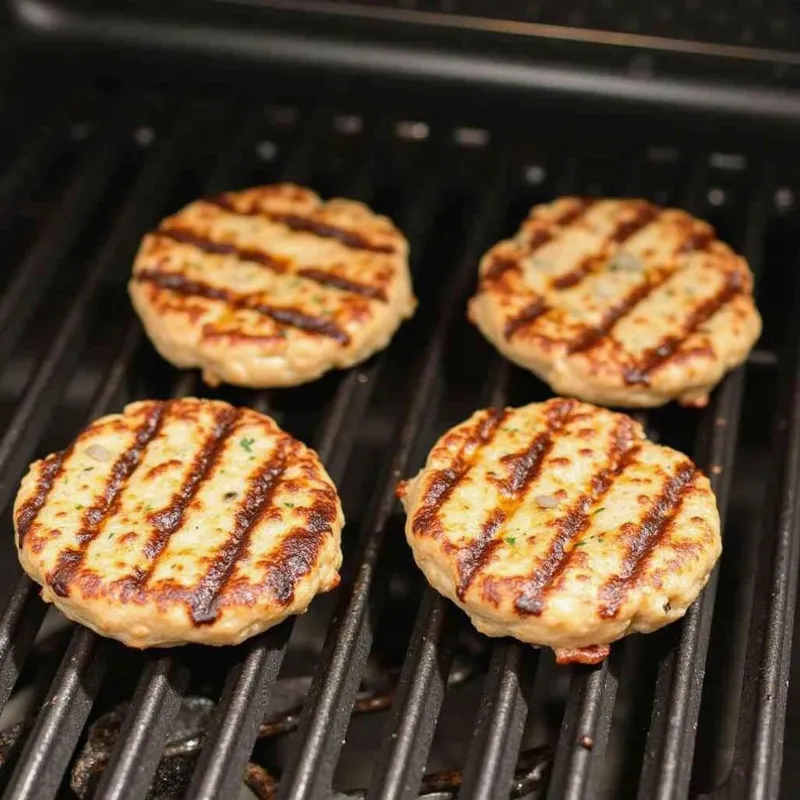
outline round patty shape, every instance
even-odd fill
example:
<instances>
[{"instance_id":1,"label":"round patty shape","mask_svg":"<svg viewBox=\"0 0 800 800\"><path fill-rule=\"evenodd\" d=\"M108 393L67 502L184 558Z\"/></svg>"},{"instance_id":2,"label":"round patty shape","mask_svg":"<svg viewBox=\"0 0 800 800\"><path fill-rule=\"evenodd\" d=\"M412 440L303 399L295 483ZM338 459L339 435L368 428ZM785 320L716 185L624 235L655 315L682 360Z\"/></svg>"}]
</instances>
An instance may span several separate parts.
<instances>
[{"instance_id":1,"label":"round patty shape","mask_svg":"<svg viewBox=\"0 0 800 800\"><path fill-rule=\"evenodd\" d=\"M478 630L490 636L510 635L522 641L554 648L559 663L596 663L608 655L608 644L632 632L650 632L682 616L701 590L721 552L720 525L715 498L708 481L685 455L647 440L640 425L627 416L569 399L558 398L516 409L484 409L450 430L436 443L419 475L398 488L407 513L406 534L416 561L433 587L465 610Z\"/></svg>"},{"instance_id":2,"label":"round patty shape","mask_svg":"<svg viewBox=\"0 0 800 800\"><path fill-rule=\"evenodd\" d=\"M313 380L329 370L359 363L386 346L404 318L411 316L416 304L409 275L407 241L389 219L372 213L364 204L339 198L324 202L311 190L289 184L277 184L199 199L165 220L144 239L134 264L129 292L134 306L158 352L178 368L201 367L205 381L213 386L221 382L257 388L298 385Z\"/></svg>"},{"instance_id":3,"label":"round patty shape","mask_svg":"<svg viewBox=\"0 0 800 800\"><path fill-rule=\"evenodd\" d=\"M22 483L13 509L19 557L26 572L43 587L42 596L70 618L133 647L171 646L192 642L216 645L237 643L283 621L287 616L304 612L315 594L336 587L341 560L340 537L344 519L336 489L314 452L281 430L270 417L222 402L189 398L166 401L148 400L127 405L123 413L106 416L90 424L69 447L32 464Z\"/></svg>"},{"instance_id":4,"label":"round patty shape","mask_svg":"<svg viewBox=\"0 0 800 800\"><path fill-rule=\"evenodd\" d=\"M646 201L566 197L534 207L514 238L494 245L480 262L478 291L469 304L469 317L504 356L537 374L558 393L605 405L629 407L659 406L674 398L686 405L704 406L711 390L728 371L742 362L761 333L761 320L752 298L753 278L746 262L716 238L711 226L677 209L660 209Z\"/></svg>"}]
</instances>

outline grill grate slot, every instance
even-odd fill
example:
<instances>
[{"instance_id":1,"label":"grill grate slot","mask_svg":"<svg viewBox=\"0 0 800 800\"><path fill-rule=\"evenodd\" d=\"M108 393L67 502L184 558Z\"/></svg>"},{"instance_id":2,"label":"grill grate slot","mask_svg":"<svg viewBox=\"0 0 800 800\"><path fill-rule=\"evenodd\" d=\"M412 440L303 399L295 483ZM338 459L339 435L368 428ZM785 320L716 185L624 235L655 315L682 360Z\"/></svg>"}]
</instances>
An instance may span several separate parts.
<instances>
[{"instance_id":1,"label":"grill grate slot","mask_svg":"<svg viewBox=\"0 0 800 800\"><path fill-rule=\"evenodd\" d=\"M198 694L215 699L216 707L185 791L188 798L234 797L253 753L276 777L280 798L318 798L336 790L346 797L415 798L422 789L467 797L504 797L544 785L552 798L695 796L695 731L705 705L706 660L715 614L716 573L684 621L659 634L618 643L602 668L554 668L552 656L509 640L488 643L470 632L462 614L436 594L391 553L403 527L394 494L396 479L414 472L436 434L481 405L517 404L549 396L542 385L496 356L462 320L480 254L499 236L512 230L529 202L565 192L646 192L664 203L685 178L683 205L712 218L742 249L760 278L766 269L772 177L742 156L742 171L723 186L712 172L723 143L705 152L670 150L671 160L652 172L647 149L618 158L610 174L602 159L569 158L563 166L524 145L510 148L495 130L478 146L426 122L424 138L409 137L393 116L343 114L333 102L291 110L202 105L190 96L174 106L163 100L153 132L141 134L153 100L147 92L124 89L95 108L91 134L77 142L64 193L44 210L39 229L0 297L0 362L35 342L53 278L84 239L100 238L75 264L75 290L22 387L16 387L0 443L0 503L8 508L25 465L49 442L64 443L60 409L89 420L140 396L207 393L194 374L178 376L155 357L128 310L87 398L69 393L96 352L93 336L106 303L125 303L124 282L140 236L161 214L191 199L191 186L212 194L260 179L306 181L323 191L386 204L411 243L422 308L392 346L362 367L289 392L210 391L271 413L290 430L311 439L348 504L347 557L338 596L318 599L319 614L333 613L324 638L315 640L309 687L283 737L257 743L264 714L295 676L307 620L289 622L238 648L199 659L196 650L134 655L77 626L50 686L40 691L41 708L12 756L0 755L0 780L7 799L61 797L87 726L122 699L131 701L94 796L106 798L146 797L184 700ZM777 797L798 567L797 502L800 437L796 331L778 351L774 332L746 368L728 377L704 413L665 409L642 416L650 432L691 452L713 481L723 519L732 502L734 465L741 470L740 419L751 372L784 381L776 401L757 412L775 420L774 461L779 474L766 505L754 600L744 663L743 695L734 758L725 789L733 796ZM69 98L50 113L53 121L20 150L0 182L0 237L18 225L23 199L34 197L67 146L73 102ZM37 636L46 612L30 581L12 568L0 628L0 706L19 690L25 664L41 657ZM357 735L354 707L375 668L400 677L371 717L374 754L365 778L349 779L339 772ZM393 624L395 582L409 614L402 659L383 652L379 627ZM463 695L466 716L450 754L455 777L442 774L439 736ZM107 199L121 191L109 232L91 233ZM619 761L627 718L640 720L639 742ZM125 664L136 689L112 691ZM629 694L653 701L629 714ZM723 762L713 742L701 742L700 752ZM521 779L525 765L535 764L535 778ZM363 466L378 451L381 468ZM133 161L129 152L134 135L140 145ZM532 183L530 164L543 164Z\"/></svg>"}]
</instances>

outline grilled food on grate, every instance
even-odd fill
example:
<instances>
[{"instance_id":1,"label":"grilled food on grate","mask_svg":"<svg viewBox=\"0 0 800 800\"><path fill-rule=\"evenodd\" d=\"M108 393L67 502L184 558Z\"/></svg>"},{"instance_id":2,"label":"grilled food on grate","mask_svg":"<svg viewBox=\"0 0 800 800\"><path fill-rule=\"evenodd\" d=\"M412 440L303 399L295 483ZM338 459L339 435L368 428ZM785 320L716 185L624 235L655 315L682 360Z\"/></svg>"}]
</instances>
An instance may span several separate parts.
<instances>
[{"instance_id":1,"label":"grilled food on grate","mask_svg":"<svg viewBox=\"0 0 800 800\"><path fill-rule=\"evenodd\" d=\"M537 374L559 393L606 405L636 407L658 406L676 398L684 405L706 405L708 394L726 372L743 361L761 333L761 320L752 298L752 276L746 262L716 238L712 227L680 210L662 210L643 200L592 200L585 198L562 198L552 203L534 207L514 238L498 243L481 259L478 291L469 304L469 317L505 356Z\"/></svg>"},{"instance_id":2,"label":"grilled food on grate","mask_svg":"<svg viewBox=\"0 0 800 800\"><path fill-rule=\"evenodd\" d=\"M344 368L360 362L386 346L402 321L413 313L416 304L410 280L407 241L389 219L375 214L362 204L341 198L323 202L314 192L288 183L223 194L195 201L146 236L136 258L129 290L133 304L157 350L169 361L180 368L201 367L207 384L215 385L221 382L258 388L297 385L313 380L332 368Z\"/></svg>"},{"instance_id":3,"label":"grilled food on grate","mask_svg":"<svg viewBox=\"0 0 800 800\"><path fill-rule=\"evenodd\" d=\"M652 631L682 616L705 584L721 550L719 515L709 482L685 455L647 440L640 425L627 416L569 399L558 398L516 409L480 411L445 434L433 448L421 473L398 488L407 513L406 534L416 561L434 588L466 610L478 630L491 636L513 636L522 641L553 648L560 663L596 663L608 654L608 644L630 633Z\"/></svg>"},{"instance_id":4,"label":"grilled food on grate","mask_svg":"<svg viewBox=\"0 0 800 800\"><path fill-rule=\"evenodd\" d=\"M237 643L305 610L315 595L338 585L341 560L340 535L344 520L336 489L314 452L281 430L270 417L221 402L187 398L168 401L142 401L92 423L68 448L34 463L23 480L13 509L19 555L26 572L43 587L42 595L72 619L134 647L167 646L195 642L218 645Z\"/></svg>"}]
</instances>

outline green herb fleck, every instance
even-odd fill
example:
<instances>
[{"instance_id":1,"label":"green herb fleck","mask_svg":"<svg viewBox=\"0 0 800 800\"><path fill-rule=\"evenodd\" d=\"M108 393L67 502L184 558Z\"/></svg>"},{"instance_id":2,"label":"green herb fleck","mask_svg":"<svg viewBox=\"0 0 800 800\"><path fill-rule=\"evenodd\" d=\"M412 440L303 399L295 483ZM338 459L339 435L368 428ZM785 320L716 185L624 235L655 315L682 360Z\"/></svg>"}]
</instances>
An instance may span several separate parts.
<instances>
[{"instance_id":1,"label":"green herb fleck","mask_svg":"<svg viewBox=\"0 0 800 800\"><path fill-rule=\"evenodd\" d=\"M291 502L287 502L284 504L286 508L287 507L292 509L295 508L295 504Z\"/></svg>"},{"instance_id":2,"label":"green herb fleck","mask_svg":"<svg viewBox=\"0 0 800 800\"><path fill-rule=\"evenodd\" d=\"M240 444L246 452L251 453L252 451L252 446L254 442L253 438L244 437L240 440Z\"/></svg>"},{"instance_id":3,"label":"green herb fleck","mask_svg":"<svg viewBox=\"0 0 800 800\"><path fill-rule=\"evenodd\" d=\"M516 537L512 537L510 536L505 538L505 540L509 545L514 546L516 543Z\"/></svg>"},{"instance_id":4,"label":"green herb fleck","mask_svg":"<svg viewBox=\"0 0 800 800\"><path fill-rule=\"evenodd\" d=\"M584 546L588 543L588 540L582 540L575 543L574 546L576 548Z\"/></svg>"},{"instance_id":5,"label":"green herb fleck","mask_svg":"<svg viewBox=\"0 0 800 800\"><path fill-rule=\"evenodd\" d=\"M593 515L596 515L606 510L605 507L603 507L596 509L593 513Z\"/></svg>"},{"instance_id":6,"label":"green herb fleck","mask_svg":"<svg viewBox=\"0 0 800 800\"><path fill-rule=\"evenodd\" d=\"M113 538L113 532L111 533L109 533L107 538L109 539Z\"/></svg>"},{"instance_id":7,"label":"green herb fleck","mask_svg":"<svg viewBox=\"0 0 800 800\"><path fill-rule=\"evenodd\" d=\"M82 510L84 507L84 505L82 504L76 504L75 507L78 510Z\"/></svg>"}]
</instances>

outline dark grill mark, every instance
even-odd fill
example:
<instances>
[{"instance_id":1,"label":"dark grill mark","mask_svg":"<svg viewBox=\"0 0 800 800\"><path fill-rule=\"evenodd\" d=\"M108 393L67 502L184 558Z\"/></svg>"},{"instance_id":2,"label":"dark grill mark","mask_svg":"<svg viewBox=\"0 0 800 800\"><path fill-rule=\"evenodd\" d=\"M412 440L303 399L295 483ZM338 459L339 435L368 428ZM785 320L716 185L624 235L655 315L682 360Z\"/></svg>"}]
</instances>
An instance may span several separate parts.
<instances>
[{"instance_id":1,"label":"dark grill mark","mask_svg":"<svg viewBox=\"0 0 800 800\"><path fill-rule=\"evenodd\" d=\"M483 281L492 282L507 272L519 268L520 259L530 257L540 248L552 240L556 236L561 234L560 227L568 226L579 219L596 202L590 198L580 198L577 204L554 219L548 222L538 221L549 227L537 228L529 234L528 238L524 243L522 252L518 258L506 256L500 256L493 259L483 276Z\"/></svg>"},{"instance_id":2,"label":"dark grill mark","mask_svg":"<svg viewBox=\"0 0 800 800\"><path fill-rule=\"evenodd\" d=\"M547 428L535 437L529 446L523 451L503 457L500 461L508 467L508 478L501 484L504 495L503 506L492 510L483 525L479 537L469 546L461 551L458 556L459 583L456 594L462 601L474 578L490 561L501 540L494 538L502 525L513 516L524 501L525 493L540 474L544 461L554 444L554 434L564 426L575 403L571 399L553 403L547 414Z\"/></svg>"},{"instance_id":3,"label":"dark grill mark","mask_svg":"<svg viewBox=\"0 0 800 800\"><path fill-rule=\"evenodd\" d=\"M544 611L546 594L560 575L565 572L575 551L575 543L590 525L589 509L607 493L615 481L634 460L639 450L639 445L634 442L634 422L627 417L617 424L612 437L607 466L593 476L587 493L580 496L565 515L555 522L557 532L545 557L524 584L521 595L515 600L515 609L522 615L541 615Z\"/></svg>"},{"instance_id":4,"label":"dark grill mark","mask_svg":"<svg viewBox=\"0 0 800 800\"><path fill-rule=\"evenodd\" d=\"M553 283L554 288L562 290L573 287L578 284L586 277L607 263L609 254L605 243L599 253L588 255L573 269L555 279ZM647 204L640 207L632 219L619 223L613 232L609 234L608 241L620 245L654 221L661 213L654 207Z\"/></svg>"},{"instance_id":5,"label":"dark grill mark","mask_svg":"<svg viewBox=\"0 0 800 800\"><path fill-rule=\"evenodd\" d=\"M219 207L231 213L244 216L259 216L283 225L295 231L313 234L321 238L327 238L334 239L351 249L364 250L377 253L391 254L396 252L395 247L389 244L375 243L356 231L346 230L315 218L284 212L270 212L263 209L254 204L248 207L238 207L228 198L224 194L219 196L204 198L205 202Z\"/></svg>"},{"instance_id":6,"label":"dark grill mark","mask_svg":"<svg viewBox=\"0 0 800 800\"><path fill-rule=\"evenodd\" d=\"M267 510L287 466L286 444L282 442L273 458L259 469L251 480L241 505L235 515L234 527L225 543L218 548L213 562L192 593L189 603L190 613L193 622L196 626L214 623L219 615L218 598L232 574L237 563L246 549L253 530Z\"/></svg>"},{"instance_id":7,"label":"dark grill mark","mask_svg":"<svg viewBox=\"0 0 800 800\"><path fill-rule=\"evenodd\" d=\"M715 234L713 230L706 229L694 233L687 238L682 244L680 252L685 253L700 251L705 250L711 242L715 240Z\"/></svg>"},{"instance_id":8,"label":"dark grill mark","mask_svg":"<svg viewBox=\"0 0 800 800\"><path fill-rule=\"evenodd\" d=\"M509 320L507 322L504 329L504 333L507 340L509 340L521 329L537 319L545 313L549 308L543 299L539 298L530 303L520 312Z\"/></svg>"},{"instance_id":9,"label":"dark grill mark","mask_svg":"<svg viewBox=\"0 0 800 800\"><path fill-rule=\"evenodd\" d=\"M235 309L250 310L268 317L282 324L308 332L323 335L333 339L343 345L349 344L349 335L341 328L331 321L310 315L290 307L277 307L266 304L257 299L258 295L240 295L226 289L218 288L202 282L190 280L180 273L161 272L157 270L144 269L136 272L135 279L139 282L152 284L187 297L200 297L224 302Z\"/></svg>"},{"instance_id":10,"label":"dark grill mark","mask_svg":"<svg viewBox=\"0 0 800 800\"><path fill-rule=\"evenodd\" d=\"M177 226L169 226L158 229L153 235L164 238L183 244L188 244L206 253L233 256L238 260L255 262L272 270L281 273L287 272L291 264L290 260L273 256L257 249L241 247L233 243L219 242L213 241L194 232L190 229Z\"/></svg>"},{"instance_id":11,"label":"dark grill mark","mask_svg":"<svg viewBox=\"0 0 800 800\"><path fill-rule=\"evenodd\" d=\"M562 226L568 226L574 223L588 211L596 202L595 198L585 197L576 198L578 202L570 209L564 212L555 219L556 224Z\"/></svg>"},{"instance_id":12,"label":"dark grill mark","mask_svg":"<svg viewBox=\"0 0 800 800\"><path fill-rule=\"evenodd\" d=\"M441 524L437 517L439 511L459 483L473 466L481 450L489 444L506 415L506 411L501 409L489 409L482 420L477 424L476 429L465 441L450 467L437 471L432 477L419 509L414 516L412 530L414 534L437 536L441 530ZM476 448L471 458L467 460L467 453L472 445Z\"/></svg>"},{"instance_id":13,"label":"dark grill mark","mask_svg":"<svg viewBox=\"0 0 800 800\"><path fill-rule=\"evenodd\" d=\"M267 563L263 565L266 572L265 583L278 603L286 607L294 600L295 590L298 580L309 573L316 563L325 538L330 535L336 515L336 501L335 497L329 502L320 502L308 515L305 525L290 532L281 542L274 552L270 554Z\"/></svg>"},{"instance_id":14,"label":"dark grill mark","mask_svg":"<svg viewBox=\"0 0 800 800\"><path fill-rule=\"evenodd\" d=\"M191 229L174 226L157 229L154 235L169 239L178 243L189 244L204 252L213 254L230 255L241 261L255 262L279 274L296 275L325 287L332 287L368 298L387 301L385 293L381 288L359 282L316 268L303 268L293 272L291 259L272 255L256 249L241 247L232 243L216 242L195 233Z\"/></svg>"},{"instance_id":15,"label":"dark grill mark","mask_svg":"<svg viewBox=\"0 0 800 800\"><path fill-rule=\"evenodd\" d=\"M102 494L91 507L86 510L83 516L81 529L77 535L78 549L70 548L61 553L53 570L47 576L47 581L54 593L62 597L68 596L70 583L82 565L89 545L102 532L103 524L118 508L123 489L141 462L147 447L160 431L169 408L169 402L154 402L144 420L135 432L134 444L115 461Z\"/></svg>"},{"instance_id":16,"label":"dark grill mark","mask_svg":"<svg viewBox=\"0 0 800 800\"><path fill-rule=\"evenodd\" d=\"M699 304L688 317L680 334L665 337L659 344L645 351L637 364L625 370L623 376L627 385L648 385L651 371L667 362L693 333L743 290L741 276L737 273L730 273L723 287L713 296Z\"/></svg>"},{"instance_id":17,"label":"dark grill mark","mask_svg":"<svg viewBox=\"0 0 800 800\"><path fill-rule=\"evenodd\" d=\"M241 413L239 409L226 408L217 414L214 430L195 457L189 469L187 476L167 507L150 515L150 520L154 529L144 547L143 552L149 563L146 570L140 570L125 583L134 588L145 585L155 569L159 559L170 539L183 526L185 510L199 491L203 482L209 479L212 475L221 453Z\"/></svg>"},{"instance_id":18,"label":"dark grill mark","mask_svg":"<svg viewBox=\"0 0 800 800\"><path fill-rule=\"evenodd\" d=\"M587 255L581 261L575 268L559 276L553 280L553 286L555 289L562 290L573 287L581 282L585 277L594 272L608 261L608 254L605 248L600 252Z\"/></svg>"},{"instance_id":19,"label":"dark grill mark","mask_svg":"<svg viewBox=\"0 0 800 800\"><path fill-rule=\"evenodd\" d=\"M603 604L598 612L603 619L613 618L617 614L621 605L625 601L626 590L636 579L649 554L655 549L662 540L671 522L679 510L686 491L691 485L696 474L696 467L690 462L684 462L673 477L666 482L660 494L643 520L639 529L631 540L620 573L607 581L600 591Z\"/></svg>"},{"instance_id":20,"label":"dark grill mark","mask_svg":"<svg viewBox=\"0 0 800 800\"><path fill-rule=\"evenodd\" d=\"M610 308L598 326L584 330L581 334L568 348L569 353L583 352L592 349L604 338L610 334L618 322L623 318L631 314L638 305L655 291L666 283L679 271L679 267L672 267L653 270L649 278L640 285L636 286L618 303ZM675 255L680 255L697 249L696 244L703 246L714 238L713 232L705 231L699 234L690 235L676 248Z\"/></svg>"},{"instance_id":21,"label":"dark grill mark","mask_svg":"<svg viewBox=\"0 0 800 800\"><path fill-rule=\"evenodd\" d=\"M297 275L312 281L320 285L331 287L383 302L387 302L387 297L385 291L379 287L354 281L344 277L320 269L310 268L305 268L297 271Z\"/></svg>"},{"instance_id":22,"label":"dark grill mark","mask_svg":"<svg viewBox=\"0 0 800 800\"><path fill-rule=\"evenodd\" d=\"M519 265L519 260L507 256L505 257L494 257L490 263L483 276L483 281L490 282L495 280L510 270L517 269Z\"/></svg>"},{"instance_id":23,"label":"dark grill mark","mask_svg":"<svg viewBox=\"0 0 800 800\"><path fill-rule=\"evenodd\" d=\"M72 451L72 446L66 449L53 454L47 458L35 490L29 499L22 504L16 516L16 524L19 546L23 544L24 539L35 520L40 510L44 505L54 485L57 478L61 473L65 462Z\"/></svg>"},{"instance_id":24,"label":"dark grill mark","mask_svg":"<svg viewBox=\"0 0 800 800\"><path fill-rule=\"evenodd\" d=\"M630 314L634 308L668 280L675 272L665 270L660 275L649 281L636 286L623 297L621 301L610 308L601 321L596 327L586 328L568 347L568 353L575 353L589 350L596 346L601 340L610 334L620 319Z\"/></svg>"},{"instance_id":25,"label":"dark grill mark","mask_svg":"<svg viewBox=\"0 0 800 800\"><path fill-rule=\"evenodd\" d=\"M619 224L609 238L611 242L621 244L627 240L654 221L660 214L659 210L649 204L644 204L638 210L635 216L631 219L623 222Z\"/></svg>"}]
</instances>

